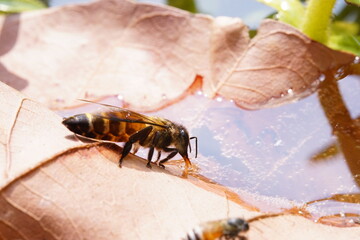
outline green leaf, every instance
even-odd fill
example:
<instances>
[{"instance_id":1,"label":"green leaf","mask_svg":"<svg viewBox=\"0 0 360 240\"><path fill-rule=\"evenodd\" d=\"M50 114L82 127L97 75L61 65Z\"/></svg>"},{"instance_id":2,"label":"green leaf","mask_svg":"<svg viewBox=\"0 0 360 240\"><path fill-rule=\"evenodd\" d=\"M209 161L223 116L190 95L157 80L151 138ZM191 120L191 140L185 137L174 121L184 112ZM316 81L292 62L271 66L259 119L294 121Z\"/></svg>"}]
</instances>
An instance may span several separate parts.
<instances>
[{"instance_id":1,"label":"green leaf","mask_svg":"<svg viewBox=\"0 0 360 240\"><path fill-rule=\"evenodd\" d=\"M46 8L47 7L42 1L38 0L0 0L0 12L3 13L16 13L21 12L34 10Z\"/></svg>"},{"instance_id":2,"label":"green leaf","mask_svg":"<svg viewBox=\"0 0 360 240\"><path fill-rule=\"evenodd\" d=\"M360 0L345 0L346 3L355 5L359 7L360 5Z\"/></svg>"},{"instance_id":3,"label":"green leaf","mask_svg":"<svg viewBox=\"0 0 360 240\"><path fill-rule=\"evenodd\" d=\"M334 48L332 49L347 51L359 56L360 56L360 38L359 34L360 30L360 24L356 23L352 23L341 21L337 21L332 24L331 28L331 32L329 40L329 47Z\"/></svg>"},{"instance_id":4,"label":"green leaf","mask_svg":"<svg viewBox=\"0 0 360 240\"><path fill-rule=\"evenodd\" d=\"M333 20L336 21L340 21L338 20L345 21L349 21L356 22L360 23L360 10L358 6L352 5L344 5L344 6L335 16Z\"/></svg>"},{"instance_id":5,"label":"green leaf","mask_svg":"<svg viewBox=\"0 0 360 240\"><path fill-rule=\"evenodd\" d=\"M297 28L311 38L328 46L333 49L345 51L358 55L360 55L360 17L359 8L353 5L348 5L335 17L335 21L331 22L333 7L335 3L335 0L310 0L306 1L306 6L299 0L258 0L258 1L276 9L278 12L277 16L280 21L287 23ZM358 4L360 0L346 0L356 4ZM342 21L347 20L354 21L354 23Z\"/></svg>"},{"instance_id":6,"label":"green leaf","mask_svg":"<svg viewBox=\"0 0 360 240\"><path fill-rule=\"evenodd\" d=\"M299 29L303 21L303 19L305 12L305 8L303 4L298 0L257 0L277 10L278 12L277 18L281 21L289 24Z\"/></svg>"},{"instance_id":7,"label":"green leaf","mask_svg":"<svg viewBox=\"0 0 360 240\"><path fill-rule=\"evenodd\" d=\"M193 13L197 13L198 11L194 0L167 0L167 4L171 6L176 7L181 9L186 10Z\"/></svg>"},{"instance_id":8,"label":"green leaf","mask_svg":"<svg viewBox=\"0 0 360 240\"><path fill-rule=\"evenodd\" d=\"M331 23L332 11L335 4L336 0L309 0L307 4L303 25L301 27L302 32L304 33L312 39L317 41L326 45L329 39L329 34L328 30Z\"/></svg>"}]
</instances>

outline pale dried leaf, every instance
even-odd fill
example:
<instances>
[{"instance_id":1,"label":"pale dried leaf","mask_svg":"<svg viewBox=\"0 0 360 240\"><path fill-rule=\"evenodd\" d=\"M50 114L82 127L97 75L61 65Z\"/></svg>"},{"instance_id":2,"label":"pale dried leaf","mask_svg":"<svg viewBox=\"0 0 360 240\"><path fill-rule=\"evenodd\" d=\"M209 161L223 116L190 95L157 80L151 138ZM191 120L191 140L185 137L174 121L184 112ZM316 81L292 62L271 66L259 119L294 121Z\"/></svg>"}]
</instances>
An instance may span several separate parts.
<instances>
[{"instance_id":1,"label":"pale dried leaf","mask_svg":"<svg viewBox=\"0 0 360 240\"><path fill-rule=\"evenodd\" d=\"M1 217L0 232L6 232L5 240L22 236L25 239L60 239L179 239L190 229L198 223L211 219L223 218L227 211L227 203L224 197L202 189L191 183L161 170L154 166L151 170L145 167L145 162L137 158L127 158L122 169L98 152L107 150L102 147L80 149L64 154L21 178L2 191L0 203L1 209L5 209ZM245 216L251 215L235 203L229 203L233 214Z\"/></svg>"},{"instance_id":2,"label":"pale dried leaf","mask_svg":"<svg viewBox=\"0 0 360 240\"><path fill-rule=\"evenodd\" d=\"M61 152L65 149L75 146L75 142L64 138L69 135L68 130L60 125L61 121L61 117L45 108L40 106L32 100L27 98L10 87L0 82L0 138L0 159L3 159L0 163L0 189L25 172L36 167L51 158L56 154Z\"/></svg>"},{"instance_id":3,"label":"pale dried leaf","mask_svg":"<svg viewBox=\"0 0 360 240\"><path fill-rule=\"evenodd\" d=\"M150 107L160 103L165 99L172 99L181 95L194 81L196 74L209 76L209 61L212 47L211 40L213 31L220 36L219 41L231 41L231 51L238 51L242 44L248 44L247 29L239 19L222 18L221 26L213 18L203 15L195 15L173 8L134 3L129 1L119 1L105 0L88 4L50 9L46 11L9 16L2 18L2 33L8 36L0 40L0 47L2 68L0 80L53 108L68 105L78 98L94 98L106 95L120 94L134 106Z\"/></svg>"},{"instance_id":4,"label":"pale dried leaf","mask_svg":"<svg viewBox=\"0 0 360 240\"><path fill-rule=\"evenodd\" d=\"M120 95L134 108L153 108L165 105L167 100L178 98L193 82L197 74L204 77L204 91L211 96L218 94L235 100L238 105L248 108L267 107L285 103L310 94L316 89L322 72L351 62L355 56L331 50L322 45L312 41L297 30L288 25L271 20L264 21L260 28L257 36L249 42L248 28L237 18L221 17L215 18L198 14L192 14L174 8L136 3L124 0L105 0L87 4L69 6L2 18L2 35L7 37L0 38L1 68L0 80L53 108L67 106L78 98L97 98L109 95Z\"/></svg>"},{"instance_id":5,"label":"pale dried leaf","mask_svg":"<svg viewBox=\"0 0 360 240\"><path fill-rule=\"evenodd\" d=\"M301 65L304 60L309 70L299 77L290 70L290 75L278 72L279 66L270 65L282 54L287 55L280 47L286 46L282 39L287 36L311 49L310 53L318 51L310 41L282 24L273 34L276 40L268 41L269 31L263 30L265 43L260 41L261 33L249 44L246 27L236 18L213 18L202 15L193 15L176 9L123 1L104 0L92 3L51 9L43 11L3 17L0 40L1 68L0 80L51 107L60 107L68 105L78 98L94 98L112 94L119 94L135 107L157 108L165 98L170 100L179 97L192 83L196 75L204 76L204 90L211 95L219 93L246 107L256 107L269 101L290 88L287 79L296 79L291 84L297 85L300 78L306 92L321 71L352 61L352 56L340 55L325 50L314 57L303 48L300 54L304 59L291 59ZM4 159L0 164L0 239L22 238L30 239L177 239L200 222L227 217L228 207L230 216L239 216L247 218L255 214L232 202L228 203L223 190L193 179L186 181L154 166L152 170L147 169L141 158L127 157L121 170L117 166L119 151L113 152L104 146L78 147L79 143L68 137L70 133L61 123L61 118L0 82L0 142L0 159ZM359 229L343 229L320 225L296 216L281 216L262 220L251 225L248 239L318 239L322 238L353 239L360 235ZM269 43L274 44L269 54L272 58L259 59L259 49L269 53ZM313 62L324 61L315 57L324 56L335 61L325 61L325 65L316 66ZM292 86L295 93L294 98L302 96L301 87ZM264 76L278 77L275 82L264 82ZM256 71L246 71L248 60L251 67L258 66ZM238 72L255 73L254 76L240 76ZM271 73L255 74L267 68L272 69ZM278 23L264 22L265 27ZM280 50L274 57L273 49ZM289 64L284 56L283 63Z\"/></svg>"},{"instance_id":6,"label":"pale dried leaf","mask_svg":"<svg viewBox=\"0 0 360 240\"><path fill-rule=\"evenodd\" d=\"M245 53L236 59L236 64L233 68L229 68L229 64L218 61L217 68L228 68L228 74L224 76L213 77L211 82L206 82L204 87L207 92L214 92L234 100L240 106L246 108L253 109L265 107L272 107L307 96L313 93L317 88L324 72L331 69L336 69L343 65L351 63L354 59L354 55L332 50L321 44L313 41L296 29L286 24L272 20L265 20L258 29L258 33L251 41ZM218 50L222 53L222 48Z\"/></svg>"},{"instance_id":7,"label":"pale dried leaf","mask_svg":"<svg viewBox=\"0 0 360 240\"><path fill-rule=\"evenodd\" d=\"M66 153L41 166L20 178L1 192L0 205L3 214L0 215L0 230L4 239L99 239L180 239L188 231L200 223L211 220L224 218L229 208L230 216L240 216L249 218L252 214L231 202L227 203L224 197L202 189L192 184L155 167L151 170L147 169L143 161L137 158L128 158L121 170L100 153L106 149L99 147L92 147ZM354 238L360 234L360 229L343 229L316 224L300 217L290 216L281 216L251 223L251 229L248 234L249 239L330 239L335 236L339 239L349 239Z\"/></svg>"}]
</instances>

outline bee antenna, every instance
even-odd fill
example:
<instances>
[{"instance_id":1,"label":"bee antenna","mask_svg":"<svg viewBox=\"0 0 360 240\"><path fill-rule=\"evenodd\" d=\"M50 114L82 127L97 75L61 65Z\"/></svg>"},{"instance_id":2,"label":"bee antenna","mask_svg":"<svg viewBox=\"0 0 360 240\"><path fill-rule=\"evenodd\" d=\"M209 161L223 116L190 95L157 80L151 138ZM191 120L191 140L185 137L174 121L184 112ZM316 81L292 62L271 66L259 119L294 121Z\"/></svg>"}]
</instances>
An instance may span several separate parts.
<instances>
[{"instance_id":1,"label":"bee antenna","mask_svg":"<svg viewBox=\"0 0 360 240\"><path fill-rule=\"evenodd\" d=\"M195 139L195 148L196 146L195 150L196 150L195 154L195 158L197 158L198 150L198 142L197 137L193 136L195 137L190 137L190 139ZM190 148L190 153L191 151L191 146Z\"/></svg>"}]
</instances>

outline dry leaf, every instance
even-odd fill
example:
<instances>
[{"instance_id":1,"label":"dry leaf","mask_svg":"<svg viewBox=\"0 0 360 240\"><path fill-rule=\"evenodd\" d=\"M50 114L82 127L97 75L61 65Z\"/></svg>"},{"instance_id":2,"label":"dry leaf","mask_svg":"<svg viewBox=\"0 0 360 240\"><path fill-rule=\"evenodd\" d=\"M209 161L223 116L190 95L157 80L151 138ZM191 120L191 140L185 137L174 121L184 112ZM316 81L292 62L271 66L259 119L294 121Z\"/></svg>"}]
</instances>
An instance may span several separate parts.
<instances>
[{"instance_id":1,"label":"dry leaf","mask_svg":"<svg viewBox=\"0 0 360 240\"><path fill-rule=\"evenodd\" d=\"M303 93L300 86L310 86L323 69L331 68L351 61L353 56L330 52L325 48L326 59L335 55L334 62L328 60L325 65L318 66L314 63L323 59L314 59L305 49L310 48L310 53L315 51L313 43L307 39L282 24L269 35L269 30L260 30L258 36L249 43L247 29L239 19L222 17L217 18L201 15L193 15L173 8L134 3L129 1L115 1L105 0L87 4L70 6L23 14L2 17L0 44L1 63L0 80L48 106L58 108L68 105L78 98L98 97L111 94L119 94L135 107L156 108L164 103L164 99L170 100L179 97L193 82L196 75L203 75L205 92L212 95L218 93L237 100L238 104L251 108L263 104L292 87L294 99ZM225 190L193 179L184 180L154 166L152 170L147 169L144 162L136 157L128 157L120 170L115 163L119 155L103 145L85 146L73 140L68 130L62 125L60 117L0 82L0 136L1 142L0 161L0 239L178 239L197 224L206 221L232 216L250 217L256 214L225 198ZM251 223L248 239L356 239L360 234L360 229L343 229L316 224L303 218L294 216L280 216ZM259 58L258 49L268 51L271 35L284 46L283 35L305 44L302 54L310 66L306 75L296 78L290 87L284 80L290 77L277 71L282 67L271 65L278 53L269 53L270 57ZM257 71L272 69L270 76L276 75L279 79L269 85ZM249 58L253 67L260 66L256 71L246 71ZM239 72L256 75L252 77L239 76ZM264 26L275 25L280 23L265 22ZM271 66L266 66L260 60L268 61ZM272 47L279 52L284 53L281 48Z\"/></svg>"},{"instance_id":2,"label":"dry leaf","mask_svg":"<svg viewBox=\"0 0 360 240\"><path fill-rule=\"evenodd\" d=\"M191 14L174 8L135 3L128 1L116 1L106 0L83 5L71 6L26 14L9 16L3 19L1 31L11 37L2 38L0 42L1 62L3 66L1 73L1 81L52 107L66 106L78 98L100 97L105 95L120 94L134 106L154 106L166 99L174 99L183 93L193 82L196 74L209 75L210 39L212 30L223 31L211 17ZM237 31L244 30L242 34L247 34L247 29L239 19L224 18L221 24ZM245 37L242 41L246 44L249 37ZM44 89L39 93L38 88Z\"/></svg>"},{"instance_id":3,"label":"dry leaf","mask_svg":"<svg viewBox=\"0 0 360 240\"><path fill-rule=\"evenodd\" d=\"M119 151L114 152L103 146L83 147L71 138L71 134L61 123L60 117L0 82L0 107L2 115L1 124L2 140L0 158L5 160L0 162L1 175L0 182L0 239L106 239L117 239L121 236L127 239L139 239L146 235L150 239L169 239L169 236L180 236L195 224L210 218L214 219L226 216L228 202L224 197L202 189L195 185L156 167L151 170L145 167L145 162L139 158L127 158L122 169L118 168L116 162L119 158ZM230 202L230 209L238 215L248 216L252 215L236 204ZM218 207L216 211L209 212L214 205ZM191 197L198 194L196 198Z\"/></svg>"},{"instance_id":4,"label":"dry leaf","mask_svg":"<svg viewBox=\"0 0 360 240\"><path fill-rule=\"evenodd\" d=\"M52 108L60 108L72 104L77 98L98 98L107 95L119 94L134 108L154 108L180 96L193 82L197 74L204 77L204 91L211 96L218 94L234 99L238 105L248 108L271 106L293 100L311 93L317 85L321 72L351 62L354 56L334 51L312 41L295 29L285 24L267 19L260 27L258 35L249 42L248 29L239 18L220 17L214 18L205 15L193 14L170 7L135 3L123 0L104 0L82 5L76 5L17 15L2 17L0 48L1 57L0 80L21 91Z\"/></svg>"},{"instance_id":5,"label":"dry leaf","mask_svg":"<svg viewBox=\"0 0 360 240\"><path fill-rule=\"evenodd\" d=\"M6 159L11 162L1 161L0 166L3 172L8 169L6 177L3 173L0 183L0 239L176 239L180 239L189 230L202 222L231 216L251 217L258 213L247 211L238 204L227 200L225 190L193 179L185 180L155 166L151 169L145 168L145 160L132 156L127 158L124 162L123 168L119 169L116 164L119 157L119 149L110 148L103 144L84 146L68 137L69 132L62 126L60 117L23 96L0 82L0 92L3 97L0 102L0 107L2 115L1 130L5 137L2 141L1 159ZM303 218L294 216L279 216L252 222L247 236L252 240L261 239L338 239L355 239L360 233L360 229L345 229L316 224Z\"/></svg>"},{"instance_id":6,"label":"dry leaf","mask_svg":"<svg viewBox=\"0 0 360 240\"><path fill-rule=\"evenodd\" d=\"M209 87L211 92L215 92L232 99L241 107L252 109L275 106L307 96L314 92L317 88L319 84L326 77L322 74L329 69L337 69L343 65L351 63L354 59L354 55L332 50L321 44L313 41L296 29L286 24L272 20L264 20L258 30L257 34L251 41L245 53L238 58L235 66L228 70L229 74L223 77L218 77L214 78Z\"/></svg>"},{"instance_id":7,"label":"dry leaf","mask_svg":"<svg viewBox=\"0 0 360 240\"><path fill-rule=\"evenodd\" d=\"M74 147L76 143L65 138L69 133L67 129L60 127L54 128L62 120L59 116L45 108L40 106L32 100L25 97L10 87L0 82L0 138L1 142L0 153L0 159L2 159L0 166L0 188L2 188L22 174L36 167L45 162L56 154L61 152L68 148Z\"/></svg>"}]
</instances>

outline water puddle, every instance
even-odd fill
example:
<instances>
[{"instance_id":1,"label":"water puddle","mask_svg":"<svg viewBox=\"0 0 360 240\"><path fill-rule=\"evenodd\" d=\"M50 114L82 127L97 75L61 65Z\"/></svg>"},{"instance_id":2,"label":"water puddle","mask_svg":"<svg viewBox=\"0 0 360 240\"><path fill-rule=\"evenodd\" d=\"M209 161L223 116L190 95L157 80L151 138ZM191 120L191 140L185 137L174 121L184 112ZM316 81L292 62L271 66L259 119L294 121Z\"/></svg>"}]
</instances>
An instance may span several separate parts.
<instances>
[{"instance_id":1,"label":"water puddle","mask_svg":"<svg viewBox=\"0 0 360 240\"><path fill-rule=\"evenodd\" d=\"M316 221L339 226L352 226L360 223L360 136L356 132L360 132L360 103L359 99L360 89L359 77L349 76L338 83L341 94L346 105L340 106L342 104L325 95L330 91L326 88L298 102L275 108L252 111L242 110L232 102L217 98L212 100L204 96L200 91L171 106L156 112L145 114L163 117L182 124L187 127L191 135L198 137L199 156L195 160L193 152L190 160L199 168L198 173L213 181L228 187L239 194L240 198L263 211L273 212L274 210L295 208L300 209L297 214L306 215ZM107 99L106 103L119 105L119 99ZM343 106L349 115L340 114ZM67 116L72 114L64 110L60 115ZM76 113L83 113L86 109L76 109ZM146 156L146 150L139 154Z\"/></svg>"}]
</instances>

